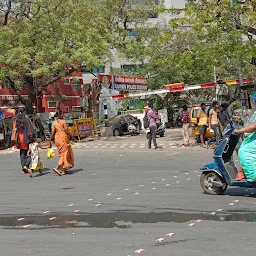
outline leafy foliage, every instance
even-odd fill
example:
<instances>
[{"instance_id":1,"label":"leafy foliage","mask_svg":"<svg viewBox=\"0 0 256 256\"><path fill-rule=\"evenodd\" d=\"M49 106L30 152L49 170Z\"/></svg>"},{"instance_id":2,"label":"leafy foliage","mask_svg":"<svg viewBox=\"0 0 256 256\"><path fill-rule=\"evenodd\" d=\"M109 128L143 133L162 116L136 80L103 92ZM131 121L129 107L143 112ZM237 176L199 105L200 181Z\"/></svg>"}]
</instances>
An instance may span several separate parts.
<instances>
[{"instance_id":1,"label":"leafy foliage","mask_svg":"<svg viewBox=\"0 0 256 256\"><path fill-rule=\"evenodd\" d=\"M107 0L98 0L94 1L86 0L35 0L31 1L21 0L0 0L0 52L2 53L0 57L1 68L0 73L0 80L8 79L11 83L13 89L19 92L21 88L29 85L29 100L25 99L19 94L19 100L31 111L37 94L39 95L51 84L80 68L81 63L85 62L88 69L99 66L110 59L110 49L114 47L119 51L125 51L129 52L131 47L134 48L134 42L126 38L129 31L128 24L132 24L133 28L139 27L148 17L149 13L155 8L146 8L146 6L152 5L152 1L144 1L138 4L134 1L118 0L113 1ZM141 54L138 50L137 57Z\"/></svg>"}]
</instances>

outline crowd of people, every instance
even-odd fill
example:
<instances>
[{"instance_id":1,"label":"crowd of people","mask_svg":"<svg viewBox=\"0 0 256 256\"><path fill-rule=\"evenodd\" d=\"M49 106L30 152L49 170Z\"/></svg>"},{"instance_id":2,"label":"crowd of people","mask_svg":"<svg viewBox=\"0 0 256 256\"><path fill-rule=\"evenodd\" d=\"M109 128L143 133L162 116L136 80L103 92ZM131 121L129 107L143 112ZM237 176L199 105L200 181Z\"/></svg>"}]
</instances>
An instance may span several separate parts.
<instances>
[{"instance_id":1,"label":"crowd of people","mask_svg":"<svg viewBox=\"0 0 256 256\"><path fill-rule=\"evenodd\" d=\"M211 143L215 142L217 146L222 136L222 132L225 128L232 120L236 120L241 118L235 114L235 109L237 105L237 99L232 99L230 104L223 102L220 106L218 102L213 102L211 107L206 108L206 103L201 103L200 109L197 115L197 124L199 128L201 144L203 148L208 148ZM151 149L152 145L152 140L155 149L159 149L156 139L157 125L161 119L157 109L154 108L152 102L148 102L148 109L145 115L148 121L148 127L150 131L148 139L148 149ZM182 147L188 147L190 139L189 134L189 130L191 123L190 114L186 105L182 107L181 119L183 131L183 142ZM207 129L211 134L215 134L208 140L206 140Z\"/></svg>"},{"instance_id":2,"label":"crowd of people","mask_svg":"<svg viewBox=\"0 0 256 256\"><path fill-rule=\"evenodd\" d=\"M52 147L52 141L55 141L55 144L59 153L59 159L57 167L52 170L60 176L67 174L69 169L74 168L74 157L73 152L71 146L71 141L72 137L63 118L63 112L57 112L55 116L55 121L52 120L51 131L51 138L48 147L42 147L38 141L36 132L34 129L31 121L26 115L24 108L20 108L17 113L14 121L12 137L12 141L15 143L15 147L20 150L20 162L21 166L22 174L28 173L31 178L34 171L38 171L42 175L42 170L44 167L40 157L39 149L47 149Z\"/></svg>"},{"instance_id":3,"label":"crowd of people","mask_svg":"<svg viewBox=\"0 0 256 256\"><path fill-rule=\"evenodd\" d=\"M197 123L199 128L201 144L203 148L207 148L214 140L217 146L221 138L223 129L234 119L240 119L240 117L235 115L235 108L237 104L237 99L232 99L230 104L224 102L220 106L218 102L213 102L212 106L207 109L205 103L201 103L200 109L197 115ZM191 121L187 106L185 104L182 111L181 120L183 124L183 132L184 142L183 146L186 147L189 145L189 129ZM207 141L206 140L206 135L208 129L212 134L216 135Z\"/></svg>"}]
</instances>

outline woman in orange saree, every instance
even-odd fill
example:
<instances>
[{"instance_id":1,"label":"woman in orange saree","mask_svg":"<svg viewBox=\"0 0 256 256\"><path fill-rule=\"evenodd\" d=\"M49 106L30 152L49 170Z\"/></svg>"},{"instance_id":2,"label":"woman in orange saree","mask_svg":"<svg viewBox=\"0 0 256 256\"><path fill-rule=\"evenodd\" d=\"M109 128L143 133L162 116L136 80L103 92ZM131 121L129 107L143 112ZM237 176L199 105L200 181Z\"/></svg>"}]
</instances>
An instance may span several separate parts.
<instances>
[{"instance_id":1,"label":"woman in orange saree","mask_svg":"<svg viewBox=\"0 0 256 256\"><path fill-rule=\"evenodd\" d=\"M69 131L67 127L66 123L63 119L63 115L61 111L55 115L56 119L52 125L52 133L50 142L54 139L57 148L59 153L59 160L58 165L55 169L54 167L53 169L59 176L67 174L68 170L74 167L74 157L70 142L70 139L72 136ZM52 146L51 143L50 144L50 148Z\"/></svg>"}]
</instances>

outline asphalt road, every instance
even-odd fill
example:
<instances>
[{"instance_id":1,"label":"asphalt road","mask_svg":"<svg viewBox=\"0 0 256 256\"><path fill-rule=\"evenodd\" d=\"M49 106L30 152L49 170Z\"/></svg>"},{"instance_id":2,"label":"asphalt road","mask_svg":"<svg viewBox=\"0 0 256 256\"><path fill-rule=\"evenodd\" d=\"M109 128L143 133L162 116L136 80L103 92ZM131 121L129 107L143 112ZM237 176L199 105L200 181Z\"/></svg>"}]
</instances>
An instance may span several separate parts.
<instances>
[{"instance_id":1,"label":"asphalt road","mask_svg":"<svg viewBox=\"0 0 256 256\"><path fill-rule=\"evenodd\" d=\"M211 196L203 194L202 190L199 184L200 167L211 160L212 151L198 148L182 149L166 149L162 151L150 151L143 149L108 149L75 149L76 166L72 174L61 177L46 169L45 176L30 178L26 175L20 174L18 157L18 153L0 155L1 170L0 203L0 247L1 255L12 256L36 256L72 256L117 256L138 255L134 252L143 248L143 255L177 255L181 256L216 255L255 255L256 251L255 238L256 204L254 196L254 190L238 189L229 189L224 196ZM50 169L56 165L56 159L46 160L42 152L44 164Z\"/></svg>"}]
</instances>

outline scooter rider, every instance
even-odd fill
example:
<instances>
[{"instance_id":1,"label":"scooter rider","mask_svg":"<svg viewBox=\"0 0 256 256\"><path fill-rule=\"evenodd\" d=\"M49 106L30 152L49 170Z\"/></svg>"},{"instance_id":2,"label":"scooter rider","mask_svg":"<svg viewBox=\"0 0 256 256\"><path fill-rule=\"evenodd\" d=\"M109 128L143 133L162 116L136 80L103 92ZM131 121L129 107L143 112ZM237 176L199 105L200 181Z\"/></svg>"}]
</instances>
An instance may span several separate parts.
<instances>
[{"instance_id":1,"label":"scooter rider","mask_svg":"<svg viewBox=\"0 0 256 256\"><path fill-rule=\"evenodd\" d=\"M243 142L240 147L238 155L240 162L241 167L244 172L246 179L250 182L256 182L256 164L255 166L256 158L256 117L253 122L253 124L243 128L234 130L233 134L238 135L236 134L246 133L250 133L250 134Z\"/></svg>"}]
</instances>

